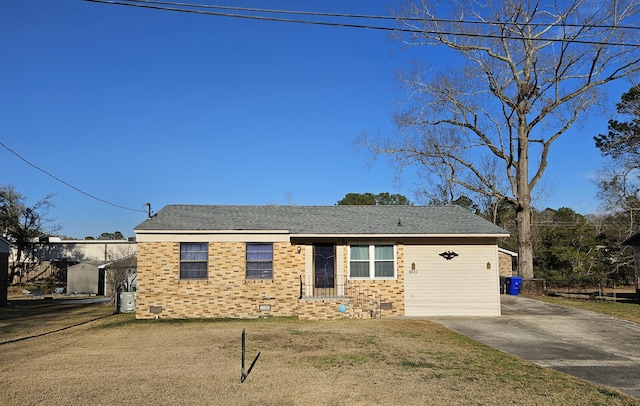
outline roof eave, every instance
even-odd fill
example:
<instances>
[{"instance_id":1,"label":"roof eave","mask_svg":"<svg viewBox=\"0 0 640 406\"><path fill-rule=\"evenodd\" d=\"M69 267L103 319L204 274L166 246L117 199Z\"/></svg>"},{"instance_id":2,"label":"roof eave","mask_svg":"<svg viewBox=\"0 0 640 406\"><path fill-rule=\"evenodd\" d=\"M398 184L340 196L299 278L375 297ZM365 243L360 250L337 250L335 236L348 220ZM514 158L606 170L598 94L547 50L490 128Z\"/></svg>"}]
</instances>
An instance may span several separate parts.
<instances>
[{"instance_id":1,"label":"roof eave","mask_svg":"<svg viewBox=\"0 0 640 406\"><path fill-rule=\"evenodd\" d=\"M292 233L288 230L171 230L167 229L163 230L156 230L134 229L135 234L215 234L219 235L224 234L289 234L293 237L300 238L393 238L452 238L456 237L491 238L506 238L510 234L494 233Z\"/></svg>"},{"instance_id":2,"label":"roof eave","mask_svg":"<svg viewBox=\"0 0 640 406\"><path fill-rule=\"evenodd\" d=\"M636 246L640 245L640 231L635 233L623 241L622 240L621 245L626 246Z\"/></svg>"},{"instance_id":3,"label":"roof eave","mask_svg":"<svg viewBox=\"0 0 640 406\"><path fill-rule=\"evenodd\" d=\"M290 234L290 230L220 230L199 230L187 229L183 230L167 229L134 229L135 234Z\"/></svg>"},{"instance_id":4,"label":"roof eave","mask_svg":"<svg viewBox=\"0 0 640 406\"><path fill-rule=\"evenodd\" d=\"M498 246L498 251L501 252L502 252L511 256L517 257L518 255L518 253L512 251L499 247Z\"/></svg>"},{"instance_id":5,"label":"roof eave","mask_svg":"<svg viewBox=\"0 0 640 406\"><path fill-rule=\"evenodd\" d=\"M320 237L352 238L370 237L373 238L393 238L395 237L400 238L415 237L422 238L463 237L486 238L497 238L508 237L510 234L482 234L470 233L460 234L450 233L446 234L430 233L421 234L419 233L378 233L370 234L364 233L360 234L348 233L343 234L335 233L292 233L293 237L305 238Z\"/></svg>"}]
</instances>

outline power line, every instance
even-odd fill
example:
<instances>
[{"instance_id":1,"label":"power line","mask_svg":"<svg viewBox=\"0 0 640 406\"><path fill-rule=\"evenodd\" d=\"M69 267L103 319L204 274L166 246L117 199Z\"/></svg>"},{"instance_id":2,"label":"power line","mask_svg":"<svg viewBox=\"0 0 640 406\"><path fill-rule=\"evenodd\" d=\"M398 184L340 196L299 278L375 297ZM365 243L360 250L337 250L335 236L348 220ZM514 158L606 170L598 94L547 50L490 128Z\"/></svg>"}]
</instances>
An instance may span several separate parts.
<instances>
[{"instance_id":1,"label":"power line","mask_svg":"<svg viewBox=\"0 0 640 406\"><path fill-rule=\"evenodd\" d=\"M211 9L241 11L284 14L305 15L328 17L343 17L352 18L375 19L396 21L397 19L391 16L369 15L337 13L331 13L311 11L288 10L278 9L272 9L245 7L212 5L193 3L172 2L153 0L122 0L123 2L132 3L141 3L165 5L184 7L189 7Z\"/></svg>"},{"instance_id":2,"label":"power line","mask_svg":"<svg viewBox=\"0 0 640 406\"><path fill-rule=\"evenodd\" d=\"M355 14L292 10L229 6L211 5L205 4L163 1L157 0L122 0L123 2L132 3L140 3L164 5L210 9L241 11L284 14L307 15L325 17L332 17L383 20L392 21L407 21L420 22L425 20L423 18L415 17L399 17L384 15L371 15ZM447 19L434 18L429 21L440 23L468 24L473 25L495 25L540 26L545 24L529 22L516 22L488 20L482 21L478 21ZM611 28L635 30L640 30L640 27L632 26L616 26L600 24L581 24L561 22L553 25L559 27L584 28Z\"/></svg>"},{"instance_id":3,"label":"power line","mask_svg":"<svg viewBox=\"0 0 640 406\"><path fill-rule=\"evenodd\" d=\"M56 176L32 163L10 148L0 141L0 145L8 151L30 166L42 172L48 176L65 185L80 193L85 195L91 198L114 207L131 211L147 213L147 211L140 209L135 209L119 205L97 197L82 190L61 179Z\"/></svg>"},{"instance_id":4,"label":"power line","mask_svg":"<svg viewBox=\"0 0 640 406\"><path fill-rule=\"evenodd\" d=\"M346 14L310 12L233 7L157 1L137 0L79 0L87 2L134 7L184 13L267 21L305 24L338 27L366 29L419 34L462 36L473 38L507 39L516 40L521 38L495 34L474 33L434 30L429 30L346 23L272 17L253 15L226 13L189 9L178 7L191 7L240 11L279 13L306 15L359 18L398 20L388 16L373 16ZM595 41L566 38L528 38L528 40L537 41L585 44L592 45L633 47L640 47L639 43L617 43L602 41ZM446 20L434 19L435 22L449 23L510 25L516 23ZM640 29L640 27L622 26L618 27L603 25L560 24L566 27ZM409 21L422 21L417 18L403 19ZM522 25L541 25L534 23L517 23Z\"/></svg>"},{"instance_id":5,"label":"power line","mask_svg":"<svg viewBox=\"0 0 640 406\"><path fill-rule=\"evenodd\" d=\"M182 3L156 2L145 2L146 4L141 4L132 2L109 0L79 0L81 1L114 5L118 5L150 9L206 15L222 17L227 17L269 21L295 23L341 27L368 29L391 31L401 31L405 30L391 27L373 26L355 24L339 23L331 22L281 18L252 15L236 14L214 12L208 11L151 5L149 4L158 3L176 6L180 6ZM196 7L204 8L204 5L191 6ZM291 13L294 14L303 14L301 13Z\"/></svg>"}]
</instances>

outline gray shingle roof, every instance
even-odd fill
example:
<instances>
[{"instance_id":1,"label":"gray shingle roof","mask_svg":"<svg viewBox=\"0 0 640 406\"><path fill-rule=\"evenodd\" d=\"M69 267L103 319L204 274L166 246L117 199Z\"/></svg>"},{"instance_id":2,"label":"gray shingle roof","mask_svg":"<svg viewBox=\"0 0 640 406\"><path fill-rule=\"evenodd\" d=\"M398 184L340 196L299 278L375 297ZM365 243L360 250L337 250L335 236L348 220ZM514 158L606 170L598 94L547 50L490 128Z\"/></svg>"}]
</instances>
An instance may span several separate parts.
<instances>
[{"instance_id":1,"label":"gray shingle roof","mask_svg":"<svg viewBox=\"0 0 640 406\"><path fill-rule=\"evenodd\" d=\"M277 230L285 230L292 234L353 235L380 234L401 235L486 235L507 236L508 232L459 206L347 206L343 205L329 206L233 206L211 205L167 205L156 214L135 227L136 232L167 230L172 231L187 231L252 230L256 231Z\"/></svg>"}]
</instances>

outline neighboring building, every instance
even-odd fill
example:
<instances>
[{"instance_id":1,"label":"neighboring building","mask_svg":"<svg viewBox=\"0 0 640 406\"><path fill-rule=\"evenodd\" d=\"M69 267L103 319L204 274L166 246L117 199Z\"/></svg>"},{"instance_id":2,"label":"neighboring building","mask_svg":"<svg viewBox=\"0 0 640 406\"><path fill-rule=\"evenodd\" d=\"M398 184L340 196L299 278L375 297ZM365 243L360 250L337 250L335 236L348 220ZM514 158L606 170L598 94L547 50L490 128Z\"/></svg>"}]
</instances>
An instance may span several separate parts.
<instances>
[{"instance_id":1,"label":"neighboring building","mask_svg":"<svg viewBox=\"0 0 640 406\"><path fill-rule=\"evenodd\" d=\"M67 267L67 284L66 288L67 294L72 295L80 294L81 295L87 294L96 295L105 295L105 276L104 269L100 270L97 264L87 262L86 261Z\"/></svg>"},{"instance_id":2,"label":"neighboring building","mask_svg":"<svg viewBox=\"0 0 640 406\"><path fill-rule=\"evenodd\" d=\"M130 257L136 254L137 246L134 239L118 240L63 240L57 237L43 237L34 242L33 249L27 257L23 256L23 261L26 261L23 282L37 275L37 280L55 280L61 282L65 281L68 267L84 262L99 264L118 259ZM15 247L10 257L12 259L16 258ZM17 276L13 283L19 282Z\"/></svg>"},{"instance_id":3,"label":"neighboring building","mask_svg":"<svg viewBox=\"0 0 640 406\"><path fill-rule=\"evenodd\" d=\"M509 277L513 276L513 265L514 259L517 259L518 254L515 252L507 250L502 248L498 248L499 262L499 272L500 276L505 277Z\"/></svg>"},{"instance_id":4,"label":"neighboring building","mask_svg":"<svg viewBox=\"0 0 640 406\"><path fill-rule=\"evenodd\" d=\"M128 257L136 254L136 244L133 239L115 240L65 240L55 237L47 237L34 244L34 255L35 259L41 262L50 261L56 261L64 260L70 263L89 262L106 262L114 259Z\"/></svg>"},{"instance_id":5,"label":"neighboring building","mask_svg":"<svg viewBox=\"0 0 640 406\"><path fill-rule=\"evenodd\" d=\"M442 315L491 316L500 315L498 238L507 237L506 231L458 206L333 206L321 207L299 206L221 206L169 205L135 228L138 250L137 318L167 317L174 318L207 317L252 318L267 316L292 316L304 319L328 319L345 317L432 316Z\"/></svg>"},{"instance_id":6,"label":"neighboring building","mask_svg":"<svg viewBox=\"0 0 640 406\"><path fill-rule=\"evenodd\" d=\"M11 245L6 239L0 237L0 306L4 306L7 302L8 286L9 260Z\"/></svg>"},{"instance_id":7,"label":"neighboring building","mask_svg":"<svg viewBox=\"0 0 640 406\"><path fill-rule=\"evenodd\" d=\"M68 267L66 288L67 294L73 295L78 294L102 295L109 296L114 293L112 288L115 284L110 273L118 273L117 280L122 283L119 289L121 291L135 291L136 287L136 257L132 256L118 260L101 264L89 262L82 262Z\"/></svg>"},{"instance_id":8,"label":"neighboring building","mask_svg":"<svg viewBox=\"0 0 640 406\"><path fill-rule=\"evenodd\" d=\"M635 280L636 299L640 304L640 232L637 232L624 241L623 240L622 245L632 246L634 251Z\"/></svg>"},{"instance_id":9,"label":"neighboring building","mask_svg":"<svg viewBox=\"0 0 640 406\"><path fill-rule=\"evenodd\" d=\"M135 292L137 287L137 258L136 254L131 256L106 263L99 266L99 270L105 274L105 295L112 295L114 288L119 292Z\"/></svg>"}]
</instances>

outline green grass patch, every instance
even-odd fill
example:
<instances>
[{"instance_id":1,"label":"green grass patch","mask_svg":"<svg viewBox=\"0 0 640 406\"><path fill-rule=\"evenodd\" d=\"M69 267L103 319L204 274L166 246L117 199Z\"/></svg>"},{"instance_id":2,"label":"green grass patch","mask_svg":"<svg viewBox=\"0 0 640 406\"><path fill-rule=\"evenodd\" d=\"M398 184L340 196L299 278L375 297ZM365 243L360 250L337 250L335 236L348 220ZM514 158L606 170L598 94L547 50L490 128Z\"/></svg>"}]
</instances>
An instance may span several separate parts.
<instances>
[{"instance_id":1,"label":"green grass patch","mask_svg":"<svg viewBox=\"0 0 640 406\"><path fill-rule=\"evenodd\" d=\"M322 370L327 369L361 366L366 364L371 360L364 355L350 353L348 354L333 354L320 356L312 358L312 364L317 368Z\"/></svg>"},{"instance_id":2,"label":"green grass patch","mask_svg":"<svg viewBox=\"0 0 640 406\"><path fill-rule=\"evenodd\" d=\"M304 337L315 337L327 335L333 335L337 333L327 330L318 331L312 330L291 330L290 332L292 335Z\"/></svg>"},{"instance_id":3,"label":"green grass patch","mask_svg":"<svg viewBox=\"0 0 640 406\"><path fill-rule=\"evenodd\" d=\"M399 362L401 367L411 369L428 369L441 368L441 367L432 362L424 360L412 360L404 359Z\"/></svg>"},{"instance_id":4,"label":"green grass patch","mask_svg":"<svg viewBox=\"0 0 640 406\"><path fill-rule=\"evenodd\" d=\"M546 296L542 297L535 297L535 299L554 304L569 306L585 310L587 310L638 323L640 323L640 305L635 303L621 302L615 302L604 300L574 299L559 297Z\"/></svg>"}]
</instances>

